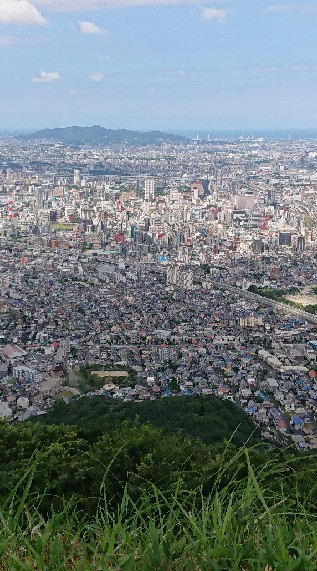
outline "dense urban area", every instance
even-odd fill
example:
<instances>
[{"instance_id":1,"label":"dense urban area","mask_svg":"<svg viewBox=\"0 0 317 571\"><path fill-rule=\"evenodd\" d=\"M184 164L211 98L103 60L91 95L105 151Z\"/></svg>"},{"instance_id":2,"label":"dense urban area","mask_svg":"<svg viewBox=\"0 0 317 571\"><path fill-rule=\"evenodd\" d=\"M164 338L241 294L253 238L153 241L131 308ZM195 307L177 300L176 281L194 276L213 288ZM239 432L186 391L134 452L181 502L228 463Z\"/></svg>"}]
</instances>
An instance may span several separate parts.
<instances>
[{"instance_id":1,"label":"dense urban area","mask_svg":"<svg viewBox=\"0 0 317 571\"><path fill-rule=\"evenodd\" d=\"M256 422L264 438L304 450L317 448L316 414L317 404L317 145L315 140L267 140L261 139L185 140L136 147L130 144L100 145L70 144L44 139L27 140L9 135L0 138L0 357L0 416L14 423L45 413L57 400L74 401L84 395L94 398L97 394L132 402L195 395L212 395L232 401Z\"/></svg>"}]
</instances>

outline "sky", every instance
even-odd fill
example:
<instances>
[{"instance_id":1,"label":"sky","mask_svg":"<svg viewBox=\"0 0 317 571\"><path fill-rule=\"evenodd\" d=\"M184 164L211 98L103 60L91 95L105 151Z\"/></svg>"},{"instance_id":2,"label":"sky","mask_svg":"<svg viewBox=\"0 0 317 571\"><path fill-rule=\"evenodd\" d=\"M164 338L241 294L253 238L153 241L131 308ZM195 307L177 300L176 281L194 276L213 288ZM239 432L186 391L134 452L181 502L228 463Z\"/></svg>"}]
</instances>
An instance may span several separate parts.
<instances>
[{"instance_id":1,"label":"sky","mask_svg":"<svg viewBox=\"0 0 317 571\"><path fill-rule=\"evenodd\" d=\"M111 128L179 130L192 129L268 129L317 128L317 0L195 0L0 0L0 129L30 129L98 124Z\"/></svg>"}]
</instances>

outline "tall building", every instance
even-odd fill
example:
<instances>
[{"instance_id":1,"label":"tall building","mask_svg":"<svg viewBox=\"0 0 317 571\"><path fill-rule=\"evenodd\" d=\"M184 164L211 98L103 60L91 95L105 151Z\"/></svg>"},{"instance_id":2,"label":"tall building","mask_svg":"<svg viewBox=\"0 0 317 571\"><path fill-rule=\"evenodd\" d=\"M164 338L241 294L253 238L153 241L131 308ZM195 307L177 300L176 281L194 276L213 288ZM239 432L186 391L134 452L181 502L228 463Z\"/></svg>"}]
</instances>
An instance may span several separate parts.
<instances>
[{"instance_id":1,"label":"tall building","mask_svg":"<svg viewBox=\"0 0 317 571\"><path fill-rule=\"evenodd\" d=\"M74 172L74 185L80 187L81 187L81 174L79 169L75 169Z\"/></svg>"},{"instance_id":2,"label":"tall building","mask_svg":"<svg viewBox=\"0 0 317 571\"><path fill-rule=\"evenodd\" d=\"M244 195L239 195L235 197L235 203L238 210L253 210L255 203L255 199L253 194L246 194Z\"/></svg>"},{"instance_id":3,"label":"tall building","mask_svg":"<svg viewBox=\"0 0 317 571\"><path fill-rule=\"evenodd\" d=\"M303 236L298 236L297 241L297 251L299 251L300 252L305 250L305 237Z\"/></svg>"},{"instance_id":4,"label":"tall building","mask_svg":"<svg viewBox=\"0 0 317 571\"><path fill-rule=\"evenodd\" d=\"M291 246L291 242L292 236L290 232L279 232L279 245L282 246Z\"/></svg>"},{"instance_id":5,"label":"tall building","mask_svg":"<svg viewBox=\"0 0 317 571\"><path fill-rule=\"evenodd\" d=\"M155 196L155 181L152 179L146 179L144 189L145 193L144 195L145 201L150 202L154 200Z\"/></svg>"},{"instance_id":6,"label":"tall building","mask_svg":"<svg viewBox=\"0 0 317 571\"><path fill-rule=\"evenodd\" d=\"M273 188L269 188L267 194L267 198L268 204L276 204L278 201L278 192L276 188L272 187Z\"/></svg>"},{"instance_id":7,"label":"tall building","mask_svg":"<svg viewBox=\"0 0 317 571\"><path fill-rule=\"evenodd\" d=\"M191 271L185 270L179 266L171 265L167 271L167 283L175 285L182 289L191 289L193 285L193 272Z\"/></svg>"}]
</instances>

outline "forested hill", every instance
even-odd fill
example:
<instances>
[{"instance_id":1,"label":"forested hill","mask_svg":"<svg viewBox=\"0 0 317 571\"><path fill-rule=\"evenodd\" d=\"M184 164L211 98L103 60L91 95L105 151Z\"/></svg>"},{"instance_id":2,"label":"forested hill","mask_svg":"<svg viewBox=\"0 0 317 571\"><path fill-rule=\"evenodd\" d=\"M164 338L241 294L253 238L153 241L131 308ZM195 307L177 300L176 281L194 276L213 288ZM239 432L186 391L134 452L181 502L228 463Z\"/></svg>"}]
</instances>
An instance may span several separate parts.
<instances>
[{"instance_id":1,"label":"forested hill","mask_svg":"<svg viewBox=\"0 0 317 571\"><path fill-rule=\"evenodd\" d=\"M142 132L123 129L115 130L109 129L98 125L86 127L73 126L64 128L44 129L31 134L21 135L21 138L28 140L40 140L45 139L63 143L63 144L76 145L86 144L93 145L100 144L105 145L120 144L124 144L136 146L142 146L160 144L165 142L178 143L183 143L189 140L184 137L157 131Z\"/></svg>"},{"instance_id":2,"label":"forested hill","mask_svg":"<svg viewBox=\"0 0 317 571\"><path fill-rule=\"evenodd\" d=\"M126 486L136 499L141 490L153 483L166 492L181 478L189 489L193 489L208 480L217 468L219 458L228 446L231 451L246 443L250 445L258 440L253 422L230 402L222 401L212 396L187 397L178 397L140 403L128 403L104 397L80 398L68 404L59 402L48 414L39 417L33 422L21 423L11 426L0 422L0 510L1 504L33 465L35 470L30 491L34 494L44 495L43 506L48 509L54 496L58 507L62 498L69 500L73 497L86 512L97 507L101 483L107 473L107 492L115 508ZM225 445L222 440L232 438L232 443Z\"/></svg>"},{"instance_id":3,"label":"forested hill","mask_svg":"<svg viewBox=\"0 0 317 571\"><path fill-rule=\"evenodd\" d=\"M212 444L232 437L232 442L238 446L245 444L250 438L253 443L259 439L259 433L251 419L242 411L229 401L223 401L211 395L207 396L178 397L138 403L125 403L121 401L104 397L80 398L68 404L64 403L57 403L51 411L39 418L41 422L52 425L78 425L90 431L100 433L108 432L117 428L124 422L137 420L142 424L149 422L155 427L163 429L166 434L172 434L181 430L185 436L198 438L206 444Z\"/></svg>"}]
</instances>

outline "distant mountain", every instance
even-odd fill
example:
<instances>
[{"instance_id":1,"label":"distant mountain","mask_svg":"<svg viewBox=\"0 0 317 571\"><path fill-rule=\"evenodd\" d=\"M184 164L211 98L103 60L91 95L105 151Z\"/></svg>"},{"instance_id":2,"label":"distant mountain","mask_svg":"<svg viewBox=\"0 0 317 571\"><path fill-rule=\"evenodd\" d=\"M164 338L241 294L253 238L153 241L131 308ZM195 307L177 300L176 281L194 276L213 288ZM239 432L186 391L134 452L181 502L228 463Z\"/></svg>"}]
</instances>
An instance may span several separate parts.
<instances>
[{"instance_id":1,"label":"distant mountain","mask_svg":"<svg viewBox=\"0 0 317 571\"><path fill-rule=\"evenodd\" d=\"M158 131L142 132L127 130L125 129L113 130L96 125L91 127L83 127L75 126L63 128L44 129L31 134L20 136L26 140L37 140L44 139L64 143L62 144L76 145L89 144L93 145L98 144L111 144L146 145L160 144L165 142L180 143L188 141L186 137L178 135L169 134Z\"/></svg>"}]
</instances>

